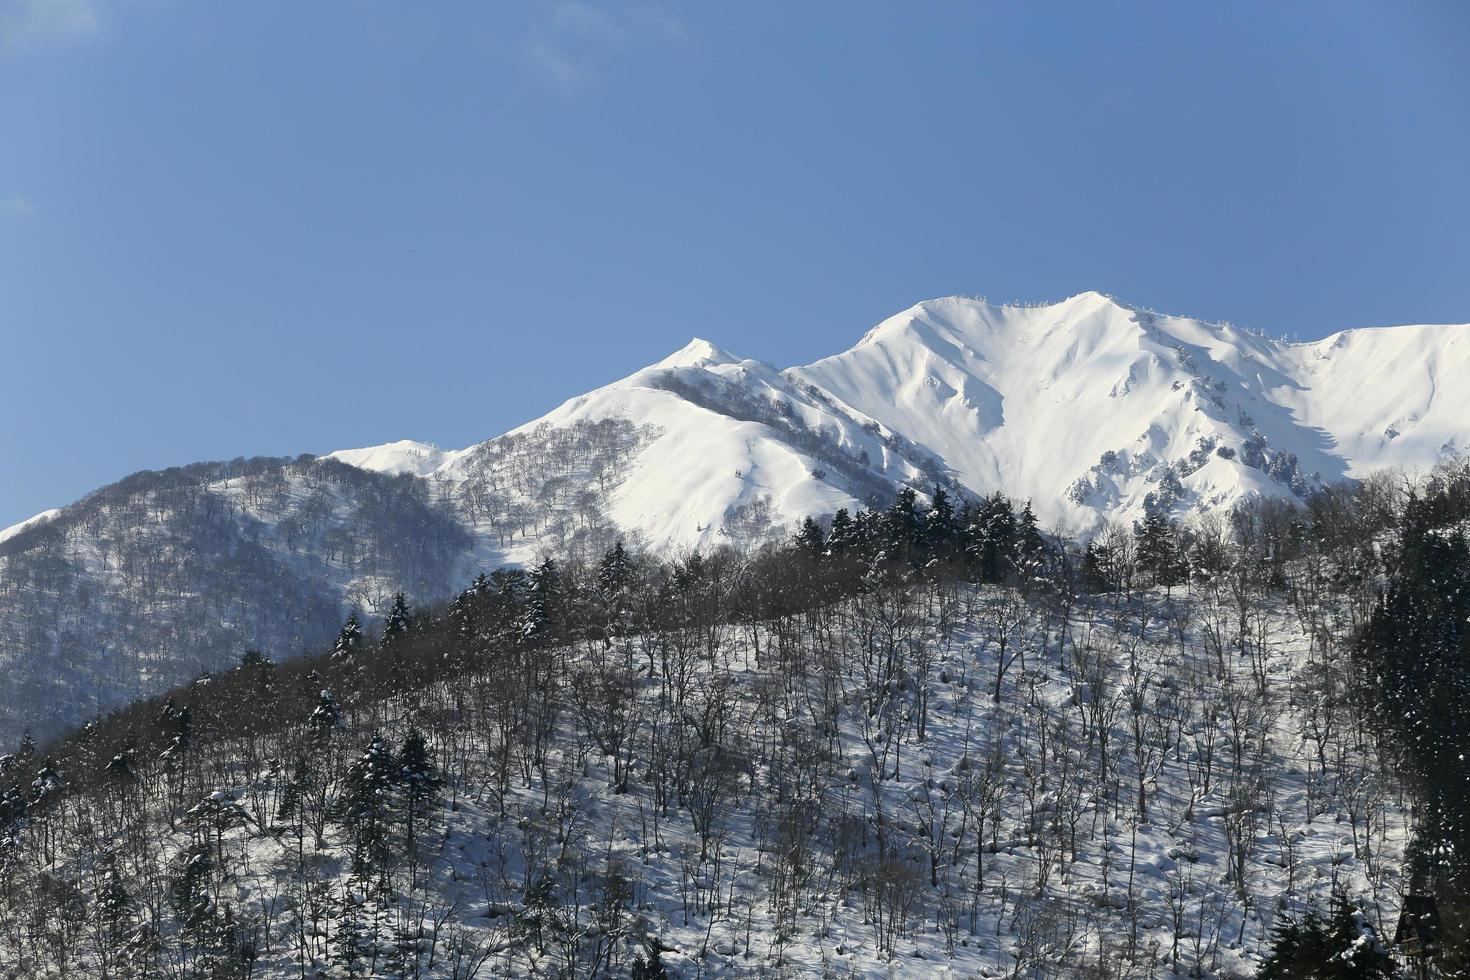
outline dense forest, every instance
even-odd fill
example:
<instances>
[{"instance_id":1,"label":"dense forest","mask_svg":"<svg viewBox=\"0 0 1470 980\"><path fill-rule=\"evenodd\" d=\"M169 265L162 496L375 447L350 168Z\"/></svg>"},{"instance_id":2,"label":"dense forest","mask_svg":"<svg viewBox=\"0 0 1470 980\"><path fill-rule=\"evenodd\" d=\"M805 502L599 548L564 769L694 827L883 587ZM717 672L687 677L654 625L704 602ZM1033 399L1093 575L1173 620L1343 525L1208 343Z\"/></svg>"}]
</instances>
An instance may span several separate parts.
<instances>
[{"instance_id":1,"label":"dense forest","mask_svg":"<svg viewBox=\"0 0 1470 980\"><path fill-rule=\"evenodd\" d=\"M1470 806L1463 755L1470 746L1470 467L1415 480L1388 475L1181 526L1156 507L1144 521L1075 543L1041 531L1026 504L904 491L887 507L804 522L785 543L661 558L613 543L599 554L558 555L475 579L449 603L416 608L401 594L380 616L350 617L331 650L287 660L241 650L236 665L0 758L0 970L18 976L188 977L759 976L1394 976L1390 942L1405 894L1436 896L1444 926L1433 967L1445 976L1470 976L1470 906L1465 902Z\"/></svg>"}]
</instances>

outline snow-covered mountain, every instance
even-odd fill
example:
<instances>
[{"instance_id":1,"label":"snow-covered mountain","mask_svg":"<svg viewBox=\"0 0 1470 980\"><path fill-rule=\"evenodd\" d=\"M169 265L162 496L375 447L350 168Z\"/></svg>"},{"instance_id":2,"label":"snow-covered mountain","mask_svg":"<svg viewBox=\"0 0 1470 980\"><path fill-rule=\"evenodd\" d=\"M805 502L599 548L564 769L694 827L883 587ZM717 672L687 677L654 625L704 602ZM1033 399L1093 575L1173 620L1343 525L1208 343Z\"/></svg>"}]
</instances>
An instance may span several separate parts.
<instances>
[{"instance_id":1,"label":"snow-covered mountain","mask_svg":"<svg viewBox=\"0 0 1470 980\"><path fill-rule=\"evenodd\" d=\"M1322 483L1357 477L1384 466L1427 467L1470 447L1470 326L1420 326L1350 330L1307 344L1281 342L1224 325L1139 311L1092 291L1049 306L998 306L958 297L923 302L881 323L845 352L781 372L700 340L619 382L575 398L515 432L525 434L578 422L625 419L654 433L620 476L606 515L621 531L656 547L705 547L727 538L740 515L759 511L777 527L911 485L945 482L979 495L997 490L1029 499L1049 524L1085 531L1109 520L1132 521L1156 505L1178 516L1230 507L1246 495L1301 496ZM417 442L332 453L336 459L379 472L415 474L459 486L475 449L447 453Z\"/></svg>"},{"instance_id":2,"label":"snow-covered mountain","mask_svg":"<svg viewBox=\"0 0 1470 980\"><path fill-rule=\"evenodd\" d=\"M573 398L543 417L478 445L450 452L413 440L296 459L241 460L138 474L0 533L0 665L11 693L0 699L0 745L31 725L42 734L231 662L250 647L281 657L327 641L351 606L377 616L398 588L420 603L444 599L479 571L553 552L595 552L619 539L664 551L750 543L787 533L799 518L885 501L902 485L1027 497L1045 524L1080 532L1162 507L1183 518L1258 494L1294 497L1323 482L1361 476L1385 465L1425 468L1470 446L1470 325L1352 329L1309 344L1284 343L1222 325L1135 310L1094 292L1051 305L1017 308L957 297L921 303L877 325L847 352L782 371L699 340L620 381Z\"/></svg>"}]
</instances>

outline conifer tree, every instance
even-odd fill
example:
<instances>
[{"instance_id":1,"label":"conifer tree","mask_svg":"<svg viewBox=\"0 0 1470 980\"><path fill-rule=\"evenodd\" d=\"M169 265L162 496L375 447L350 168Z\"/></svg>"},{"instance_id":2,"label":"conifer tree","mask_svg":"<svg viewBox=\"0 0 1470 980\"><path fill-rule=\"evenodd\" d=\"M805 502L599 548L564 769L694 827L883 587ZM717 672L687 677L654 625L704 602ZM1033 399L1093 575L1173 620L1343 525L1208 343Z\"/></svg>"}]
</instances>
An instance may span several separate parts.
<instances>
[{"instance_id":1,"label":"conifer tree","mask_svg":"<svg viewBox=\"0 0 1470 980\"><path fill-rule=\"evenodd\" d=\"M385 620L382 641L385 646L392 643L409 632L412 626L412 618L404 593L400 592L395 594L393 606Z\"/></svg>"},{"instance_id":2,"label":"conifer tree","mask_svg":"<svg viewBox=\"0 0 1470 980\"><path fill-rule=\"evenodd\" d=\"M605 597L621 597L630 584L632 577L632 564L621 539L603 555L598 567L598 586Z\"/></svg>"},{"instance_id":3,"label":"conifer tree","mask_svg":"<svg viewBox=\"0 0 1470 980\"><path fill-rule=\"evenodd\" d=\"M414 726L407 733L398 760L398 778L402 791L406 838L411 845L415 838L418 824L428 813L437 795L441 782L426 740L421 730Z\"/></svg>"},{"instance_id":4,"label":"conifer tree","mask_svg":"<svg viewBox=\"0 0 1470 980\"><path fill-rule=\"evenodd\" d=\"M1257 976L1262 980L1392 980L1397 972L1392 959L1380 946L1372 929L1363 914L1340 900L1331 919L1326 920L1313 908L1302 917L1279 925L1273 932L1271 951Z\"/></svg>"},{"instance_id":5,"label":"conifer tree","mask_svg":"<svg viewBox=\"0 0 1470 980\"><path fill-rule=\"evenodd\" d=\"M832 555L840 557L853 549L856 544L855 526L847 508L839 508L833 517L831 523L827 541L829 550Z\"/></svg>"},{"instance_id":6,"label":"conifer tree","mask_svg":"<svg viewBox=\"0 0 1470 980\"><path fill-rule=\"evenodd\" d=\"M1043 560L1048 547L1040 529L1029 499L1015 520L1014 543L1014 563L1016 567L1029 573L1034 573Z\"/></svg>"},{"instance_id":7,"label":"conifer tree","mask_svg":"<svg viewBox=\"0 0 1470 980\"><path fill-rule=\"evenodd\" d=\"M1186 578L1187 573L1177 541L1177 529L1162 508L1150 509L1142 522L1134 527L1138 565L1149 573L1154 583L1168 588L1181 583Z\"/></svg>"},{"instance_id":8,"label":"conifer tree","mask_svg":"<svg viewBox=\"0 0 1470 980\"><path fill-rule=\"evenodd\" d=\"M807 517L802 522L793 540L794 545L800 553L810 558L816 559L822 557L826 551L826 541L820 525L812 517Z\"/></svg>"},{"instance_id":9,"label":"conifer tree","mask_svg":"<svg viewBox=\"0 0 1470 980\"><path fill-rule=\"evenodd\" d=\"M343 794L338 803L339 819L353 836L353 868L362 874L384 869L389 856L389 830L392 818L392 793L397 781L398 771L390 745L381 734L377 734L349 769L344 782Z\"/></svg>"},{"instance_id":10,"label":"conifer tree","mask_svg":"<svg viewBox=\"0 0 1470 980\"><path fill-rule=\"evenodd\" d=\"M174 759L189 749L192 742L193 727L191 710L187 705L180 707L171 698L167 698L158 718L159 729L168 743L161 757L168 759Z\"/></svg>"},{"instance_id":11,"label":"conifer tree","mask_svg":"<svg viewBox=\"0 0 1470 980\"><path fill-rule=\"evenodd\" d=\"M353 653L361 647L363 635L358 611L354 608L339 632L332 651L332 659L341 660L349 658Z\"/></svg>"},{"instance_id":12,"label":"conifer tree","mask_svg":"<svg viewBox=\"0 0 1470 980\"><path fill-rule=\"evenodd\" d=\"M959 527L957 518L949 495L943 487L935 485L930 507L924 521L923 536L925 545L930 554L936 557L948 558L953 550L959 538Z\"/></svg>"},{"instance_id":13,"label":"conifer tree","mask_svg":"<svg viewBox=\"0 0 1470 980\"><path fill-rule=\"evenodd\" d=\"M622 542L618 541L613 548L608 550L599 561L597 579L598 591L606 617L606 631L605 638L610 647L612 637L624 633L624 622L628 598L627 594L633 579L633 570L631 562Z\"/></svg>"},{"instance_id":14,"label":"conifer tree","mask_svg":"<svg viewBox=\"0 0 1470 980\"><path fill-rule=\"evenodd\" d=\"M108 761L103 768L108 778L121 785L128 785L135 781L136 775L133 759L134 748L130 745L125 747Z\"/></svg>"},{"instance_id":15,"label":"conifer tree","mask_svg":"<svg viewBox=\"0 0 1470 980\"><path fill-rule=\"evenodd\" d=\"M891 559L914 555L923 547L924 528L916 491L906 486L898 494L893 504L884 515L884 533L883 548Z\"/></svg>"},{"instance_id":16,"label":"conifer tree","mask_svg":"<svg viewBox=\"0 0 1470 980\"><path fill-rule=\"evenodd\" d=\"M552 642L554 636L554 628L560 604L560 575L555 561L548 557L543 560L532 573L526 614L522 632L524 639L537 644Z\"/></svg>"},{"instance_id":17,"label":"conifer tree","mask_svg":"<svg viewBox=\"0 0 1470 980\"><path fill-rule=\"evenodd\" d=\"M969 529L969 541L966 548L980 581L986 583L998 583L1005 580L1010 570L1015 532L1012 504L998 491L983 500L976 511L975 522Z\"/></svg>"},{"instance_id":18,"label":"conifer tree","mask_svg":"<svg viewBox=\"0 0 1470 980\"><path fill-rule=\"evenodd\" d=\"M332 692L323 688L318 695L317 703L308 719L308 727L312 734L314 740L320 743L326 740L341 724L341 709Z\"/></svg>"}]
</instances>

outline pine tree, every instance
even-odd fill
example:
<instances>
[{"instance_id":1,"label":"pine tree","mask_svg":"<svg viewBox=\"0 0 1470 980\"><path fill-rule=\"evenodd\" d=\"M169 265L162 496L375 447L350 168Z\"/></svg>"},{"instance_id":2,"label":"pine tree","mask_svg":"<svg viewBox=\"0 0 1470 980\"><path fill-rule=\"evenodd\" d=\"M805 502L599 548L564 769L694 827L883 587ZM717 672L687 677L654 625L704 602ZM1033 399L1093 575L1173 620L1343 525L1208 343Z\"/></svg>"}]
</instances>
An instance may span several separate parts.
<instances>
[{"instance_id":1,"label":"pine tree","mask_svg":"<svg viewBox=\"0 0 1470 980\"><path fill-rule=\"evenodd\" d=\"M1362 913L1340 900L1330 921L1323 919L1314 908L1302 917L1277 926L1273 931L1271 951L1257 976L1262 980L1392 980L1397 972L1392 959L1380 946L1371 927Z\"/></svg>"},{"instance_id":2,"label":"pine tree","mask_svg":"<svg viewBox=\"0 0 1470 980\"><path fill-rule=\"evenodd\" d=\"M160 758L167 760L176 760L189 749L192 743L192 713L187 705L180 707L171 698L167 698L158 718L158 725L167 744Z\"/></svg>"},{"instance_id":3,"label":"pine tree","mask_svg":"<svg viewBox=\"0 0 1470 980\"><path fill-rule=\"evenodd\" d=\"M210 883L213 873L213 863L210 848L205 844L195 844L178 855L174 862L174 872L169 885L169 903L185 934L197 941L202 936L213 913L213 905L210 893Z\"/></svg>"},{"instance_id":4,"label":"pine tree","mask_svg":"<svg viewBox=\"0 0 1470 980\"><path fill-rule=\"evenodd\" d=\"M363 635L358 612L354 607L350 613L348 618L342 627L334 644L332 655L333 660L341 660L349 658L353 653L361 647Z\"/></svg>"},{"instance_id":5,"label":"pine tree","mask_svg":"<svg viewBox=\"0 0 1470 980\"><path fill-rule=\"evenodd\" d=\"M1017 569L1026 574L1034 574L1039 570L1048 549L1046 541L1039 529L1038 521L1028 499L1016 521L1013 545L1013 563Z\"/></svg>"},{"instance_id":6,"label":"pine tree","mask_svg":"<svg viewBox=\"0 0 1470 980\"><path fill-rule=\"evenodd\" d=\"M827 547L825 538L821 527L813 518L807 517L802 522L793 540L793 545L802 555L814 559L818 559L824 555Z\"/></svg>"},{"instance_id":7,"label":"pine tree","mask_svg":"<svg viewBox=\"0 0 1470 980\"><path fill-rule=\"evenodd\" d=\"M959 527L956 515L948 494L943 487L936 485L933 491L931 505L924 521L923 536L926 547L932 556L946 559L950 557L959 540Z\"/></svg>"},{"instance_id":8,"label":"pine tree","mask_svg":"<svg viewBox=\"0 0 1470 980\"><path fill-rule=\"evenodd\" d=\"M623 634L628 595L633 577L633 567L622 541L618 542L604 554L598 565L598 590L606 615L606 632L605 637L610 647L611 637Z\"/></svg>"},{"instance_id":9,"label":"pine tree","mask_svg":"<svg viewBox=\"0 0 1470 980\"><path fill-rule=\"evenodd\" d=\"M975 515L975 522L968 530L967 554L979 580L985 583L998 583L1004 581L1009 574L1015 534L1013 511L1010 501L998 492L981 501Z\"/></svg>"},{"instance_id":10,"label":"pine tree","mask_svg":"<svg viewBox=\"0 0 1470 980\"><path fill-rule=\"evenodd\" d=\"M630 980L666 980L668 975L661 959L660 950L656 947L648 947L646 958L643 952L636 954L630 969Z\"/></svg>"},{"instance_id":11,"label":"pine tree","mask_svg":"<svg viewBox=\"0 0 1470 980\"><path fill-rule=\"evenodd\" d=\"M359 758L350 767L344 782L343 794L337 804L340 822L352 833L354 843L353 858L354 869L361 874L384 869L390 854L389 835L393 807L392 794L397 781L398 771L390 745L381 734L377 733Z\"/></svg>"},{"instance_id":12,"label":"pine tree","mask_svg":"<svg viewBox=\"0 0 1470 980\"><path fill-rule=\"evenodd\" d=\"M883 549L890 559L913 556L922 550L924 539L924 526L916 491L907 487L899 491L896 499L884 515Z\"/></svg>"},{"instance_id":13,"label":"pine tree","mask_svg":"<svg viewBox=\"0 0 1470 980\"><path fill-rule=\"evenodd\" d=\"M1135 526L1134 532L1139 566L1149 573L1154 583L1169 588L1180 583L1185 579L1187 571L1183 566L1181 551L1177 542L1178 535L1177 528L1162 509L1155 508L1148 511L1142 523Z\"/></svg>"},{"instance_id":14,"label":"pine tree","mask_svg":"<svg viewBox=\"0 0 1470 980\"><path fill-rule=\"evenodd\" d=\"M622 541L618 541L613 548L608 550L599 562L598 573L598 585L605 598L620 598L631 583L632 577L632 565Z\"/></svg>"},{"instance_id":15,"label":"pine tree","mask_svg":"<svg viewBox=\"0 0 1470 980\"><path fill-rule=\"evenodd\" d=\"M399 592L395 594L393 605L384 623L382 642L385 646L391 644L409 632L412 627L412 617L404 593Z\"/></svg>"},{"instance_id":16,"label":"pine tree","mask_svg":"<svg viewBox=\"0 0 1470 980\"><path fill-rule=\"evenodd\" d=\"M132 933L134 918L134 903L115 866L108 868L105 880L95 899L93 907L105 948L115 964L119 964L125 959L128 942Z\"/></svg>"},{"instance_id":17,"label":"pine tree","mask_svg":"<svg viewBox=\"0 0 1470 980\"><path fill-rule=\"evenodd\" d=\"M135 748L131 745L127 745L110 759L103 768L109 779L121 785L128 785L136 781L136 774L133 757Z\"/></svg>"},{"instance_id":18,"label":"pine tree","mask_svg":"<svg viewBox=\"0 0 1470 980\"><path fill-rule=\"evenodd\" d=\"M407 733L398 760L398 781L401 787L405 822L406 838L411 845L415 838L417 825L428 813L437 797L441 782L430 751L422 732L414 725Z\"/></svg>"},{"instance_id":19,"label":"pine tree","mask_svg":"<svg viewBox=\"0 0 1470 980\"><path fill-rule=\"evenodd\" d=\"M318 695L317 703L308 719L308 725L314 740L320 743L329 738L341 724L341 709L330 689L322 689Z\"/></svg>"},{"instance_id":20,"label":"pine tree","mask_svg":"<svg viewBox=\"0 0 1470 980\"><path fill-rule=\"evenodd\" d=\"M849 552L856 544L855 528L851 516L846 508L841 508L833 515L827 540L829 552L834 556L839 557Z\"/></svg>"},{"instance_id":21,"label":"pine tree","mask_svg":"<svg viewBox=\"0 0 1470 980\"><path fill-rule=\"evenodd\" d=\"M561 585L559 571L554 560L548 557L543 560L532 573L528 606L522 631L523 638L532 643L539 644L552 642L554 638L554 627L559 614Z\"/></svg>"}]
</instances>

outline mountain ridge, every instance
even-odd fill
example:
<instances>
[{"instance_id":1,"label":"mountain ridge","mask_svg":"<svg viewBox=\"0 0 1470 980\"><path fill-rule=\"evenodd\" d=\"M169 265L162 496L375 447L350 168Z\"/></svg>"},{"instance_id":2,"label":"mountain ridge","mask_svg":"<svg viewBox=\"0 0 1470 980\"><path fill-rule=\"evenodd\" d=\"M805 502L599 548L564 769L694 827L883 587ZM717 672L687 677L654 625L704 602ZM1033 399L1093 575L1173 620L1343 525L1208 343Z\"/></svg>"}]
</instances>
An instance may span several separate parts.
<instances>
[{"instance_id":1,"label":"mountain ridge","mask_svg":"<svg viewBox=\"0 0 1470 980\"><path fill-rule=\"evenodd\" d=\"M555 554L594 555L619 541L664 554L755 544L789 535L797 520L888 502L901 487L1028 499L1044 527L1081 535L1159 510L1185 522L1260 495L1296 501L1325 484L1391 467L1423 469L1470 449L1470 404L1452 392L1470 389L1470 327L1358 328L1304 344L1280 341L1219 324L1143 311L1097 293L1083 293L1055 305L997 306L959 296L925 301L884 320L844 352L782 370L697 337L669 355L489 440L456 450L409 439L315 456L195 464L134 475L0 533L0 661L15 693L0 705L0 740L15 740L27 725L40 735L234 661L247 648L281 658L325 642L352 608L375 620L402 590L416 603L442 602L479 572Z\"/></svg>"},{"instance_id":2,"label":"mountain ridge","mask_svg":"<svg viewBox=\"0 0 1470 980\"><path fill-rule=\"evenodd\" d=\"M837 447L864 453L875 478L900 487L926 474L975 494L1002 490L1034 499L1044 521L1093 529L1109 518L1134 519L1158 505L1179 517L1228 507L1250 495L1301 496L1315 487L1389 466L1427 466L1470 447L1470 413L1436 396L1440 376L1470 385L1470 350L1463 325L1353 328L1307 343L1274 339L1226 324L1154 313L1091 290L1052 304L1002 306L959 296L922 301L880 322L844 352L774 372L702 338L615 383L578 396L512 431L619 412L663 414L625 392L666 387L670 375L686 401L690 383L744 386L750 396L779 405L786 418L827 433ZM828 494L797 494L794 469L771 491L783 521L863 502L845 484ZM698 547L713 543L706 532L721 516L712 504L680 533L625 512L629 533L649 531L659 543ZM1416 363L1428 371L1428 400L1372 370L1382 357L1411 376ZM939 468L889 464L895 440ZM728 453L729 469L744 471L757 454ZM647 510L680 508L680 501L655 497ZM1125 412L1103 410L1120 400L1146 404ZM853 436L853 425L878 437L879 445ZM687 432L688 454L707 451ZM380 449L333 453L342 459ZM1370 398L1374 378L1383 397ZM725 500L725 510L750 499Z\"/></svg>"}]
</instances>

